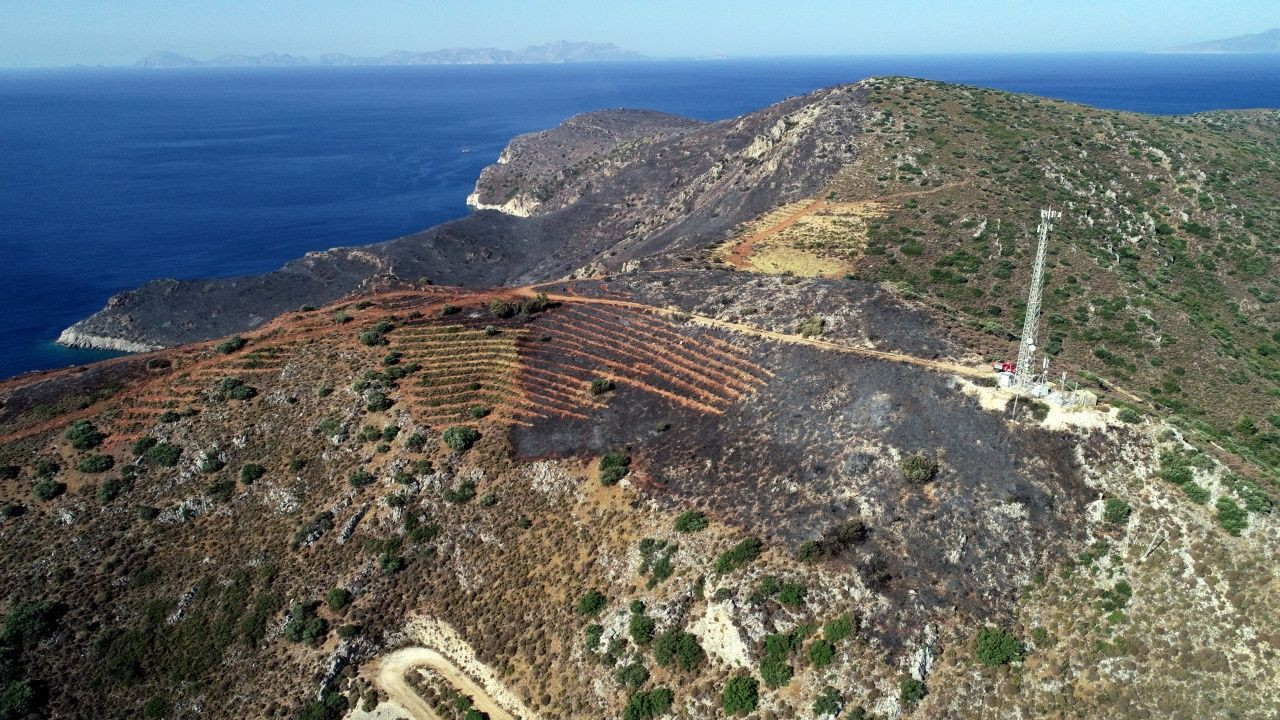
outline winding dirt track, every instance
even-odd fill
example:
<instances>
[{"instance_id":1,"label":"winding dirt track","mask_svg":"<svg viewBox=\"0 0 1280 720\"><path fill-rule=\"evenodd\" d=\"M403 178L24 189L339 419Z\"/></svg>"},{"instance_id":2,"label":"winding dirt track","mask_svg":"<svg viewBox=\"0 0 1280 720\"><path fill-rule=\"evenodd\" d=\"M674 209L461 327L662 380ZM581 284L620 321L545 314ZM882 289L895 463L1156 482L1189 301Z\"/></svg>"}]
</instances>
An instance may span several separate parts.
<instances>
[{"instance_id":1,"label":"winding dirt track","mask_svg":"<svg viewBox=\"0 0 1280 720\"><path fill-rule=\"evenodd\" d=\"M425 667L438 673L457 689L472 698L475 707L486 714L493 720L517 720L514 716L493 700L482 687L465 675L450 661L440 653L425 647L411 647L396 651L382 658L378 664L376 683L391 699L417 720L442 720L413 689L405 680L406 673L416 668Z\"/></svg>"}]
</instances>

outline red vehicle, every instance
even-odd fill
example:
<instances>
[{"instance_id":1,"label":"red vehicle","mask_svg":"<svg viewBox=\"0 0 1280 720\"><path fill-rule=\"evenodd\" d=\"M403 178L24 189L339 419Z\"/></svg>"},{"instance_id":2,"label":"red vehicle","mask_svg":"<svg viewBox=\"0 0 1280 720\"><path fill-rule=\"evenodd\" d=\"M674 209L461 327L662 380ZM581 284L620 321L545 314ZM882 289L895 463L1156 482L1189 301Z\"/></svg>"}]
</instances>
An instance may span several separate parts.
<instances>
[{"instance_id":1,"label":"red vehicle","mask_svg":"<svg viewBox=\"0 0 1280 720\"><path fill-rule=\"evenodd\" d=\"M993 371L999 373L1005 372L1012 373L1016 373L1016 362L1000 361L992 364Z\"/></svg>"}]
</instances>

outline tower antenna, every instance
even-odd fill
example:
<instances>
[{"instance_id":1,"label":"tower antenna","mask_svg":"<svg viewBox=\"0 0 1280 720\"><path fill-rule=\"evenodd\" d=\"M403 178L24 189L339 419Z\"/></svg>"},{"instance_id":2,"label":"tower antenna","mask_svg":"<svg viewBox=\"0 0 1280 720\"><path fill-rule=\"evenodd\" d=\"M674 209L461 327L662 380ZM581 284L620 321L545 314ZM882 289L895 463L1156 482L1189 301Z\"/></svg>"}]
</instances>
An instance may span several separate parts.
<instances>
[{"instance_id":1,"label":"tower antenna","mask_svg":"<svg viewBox=\"0 0 1280 720\"><path fill-rule=\"evenodd\" d=\"M1018 392L1030 393L1034 388L1036 345L1040 316L1046 252L1048 237L1053 225L1053 221L1061 216L1061 212L1043 208L1040 212L1041 221L1038 227L1038 245L1031 279L1023 329L1020 342L1013 385L1013 389Z\"/></svg>"}]
</instances>

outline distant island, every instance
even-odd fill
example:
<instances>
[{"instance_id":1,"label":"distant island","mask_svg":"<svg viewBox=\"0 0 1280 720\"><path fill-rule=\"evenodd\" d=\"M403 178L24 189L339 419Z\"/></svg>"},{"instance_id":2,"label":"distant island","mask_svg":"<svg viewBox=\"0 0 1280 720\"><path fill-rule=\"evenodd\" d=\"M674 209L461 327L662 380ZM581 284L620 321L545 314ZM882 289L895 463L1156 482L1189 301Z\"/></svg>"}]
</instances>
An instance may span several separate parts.
<instances>
[{"instance_id":1,"label":"distant island","mask_svg":"<svg viewBox=\"0 0 1280 720\"><path fill-rule=\"evenodd\" d=\"M1178 46L1156 52L1172 54L1245 54L1280 53L1280 28L1274 28L1261 33L1241 35L1229 38Z\"/></svg>"},{"instance_id":2,"label":"distant island","mask_svg":"<svg viewBox=\"0 0 1280 720\"><path fill-rule=\"evenodd\" d=\"M223 55L204 61L171 52L160 52L149 55L135 63L135 67L154 68L345 66L544 64L552 63L630 61L646 59L644 55L620 48L612 43L558 41L542 45L529 46L517 51L492 48L451 48L419 52L396 51L377 57L352 56L340 53L325 54L314 58L277 53L269 53L255 56L231 54Z\"/></svg>"}]
</instances>

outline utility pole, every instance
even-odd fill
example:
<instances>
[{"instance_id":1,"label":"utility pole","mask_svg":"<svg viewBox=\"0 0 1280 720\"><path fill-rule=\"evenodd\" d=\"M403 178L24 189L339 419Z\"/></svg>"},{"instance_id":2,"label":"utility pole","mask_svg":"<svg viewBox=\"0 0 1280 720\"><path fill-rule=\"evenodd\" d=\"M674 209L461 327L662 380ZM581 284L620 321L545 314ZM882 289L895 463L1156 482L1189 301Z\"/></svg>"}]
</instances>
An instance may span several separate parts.
<instances>
[{"instance_id":1,"label":"utility pole","mask_svg":"<svg viewBox=\"0 0 1280 720\"><path fill-rule=\"evenodd\" d=\"M1014 391L1025 392L1032 390L1035 371L1034 367L1037 335L1039 326L1044 269L1048 237L1052 228L1053 220L1061 216L1061 212L1042 208L1040 212L1041 221L1038 227L1038 245L1031 280L1022 334L1020 342L1013 385Z\"/></svg>"}]
</instances>

